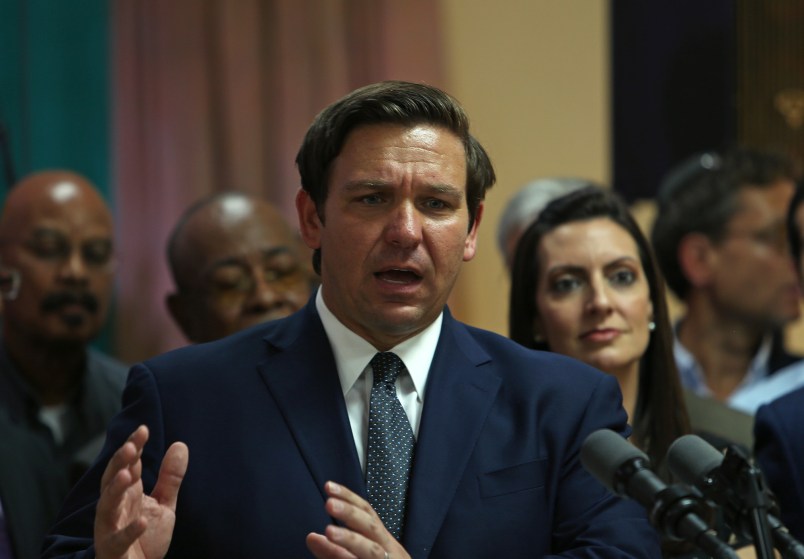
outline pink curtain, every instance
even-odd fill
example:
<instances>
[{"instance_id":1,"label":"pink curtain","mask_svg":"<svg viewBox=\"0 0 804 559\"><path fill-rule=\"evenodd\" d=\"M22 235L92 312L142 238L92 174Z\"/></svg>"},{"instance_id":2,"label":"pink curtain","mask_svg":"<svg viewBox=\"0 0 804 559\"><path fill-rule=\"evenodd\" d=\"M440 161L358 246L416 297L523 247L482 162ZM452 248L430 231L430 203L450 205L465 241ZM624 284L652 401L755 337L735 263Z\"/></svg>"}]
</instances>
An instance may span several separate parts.
<instances>
[{"instance_id":1,"label":"pink curtain","mask_svg":"<svg viewBox=\"0 0 804 559\"><path fill-rule=\"evenodd\" d=\"M172 289L164 253L168 234L182 210L201 195L233 188L262 195L280 207L291 223L296 222L293 200L299 183L293 157L311 119L326 105L357 86L385 79L404 79L444 86L438 2L430 0L119 0L113 2L113 24L115 199L120 260L116 304L116 349L119 357L131 363L186 343L167 313L163 298Z\"/></svg>"}]
</instances>

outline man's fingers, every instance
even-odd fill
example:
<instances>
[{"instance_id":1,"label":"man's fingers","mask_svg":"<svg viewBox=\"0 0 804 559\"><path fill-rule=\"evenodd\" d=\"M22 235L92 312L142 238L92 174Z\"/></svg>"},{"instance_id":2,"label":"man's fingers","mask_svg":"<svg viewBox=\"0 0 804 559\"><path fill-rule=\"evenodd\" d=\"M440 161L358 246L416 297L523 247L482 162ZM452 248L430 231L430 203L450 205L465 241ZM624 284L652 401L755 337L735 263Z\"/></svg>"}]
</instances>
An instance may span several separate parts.
<instances>
[{"instance_id":1,"label":"man's fingers","mask_svg":"<svg viewBox=\"0 0 804 559\"><path fill-rule=\"evenodd\" d=\"M328 481L325 485L325 490L329 496L338 498L359 508L370 515L376 515L376 513L367 501L346 487L331 481Z\"/></svg>"},{"instance_id":2,"label":"man's fingers","mask_svg":"<svg viewBox=\"0 0 804 559\"><path fill-rule=\"evenodd\" d=\"M343 523L345 527L331 525L326 528L325 535L328 542L337 546L362 559L383 559L387 551L392 557L399 559L409 558L409 556L396 539L389 533L376 513L366 500L347 488L332 482L327 482L325 490L329 496L325 508L332 517ZM331 557L340 559L341 555L321 555L327 559Z\"/></svg>"},{"instance_id":3,"label":"man's fingers","mask_svg":"<svg viewBox=\"0 0 804 559\"><path fill-rule=\"evenodd\" d=\"M148 438L148 430L146 426L142 425L131 434L127 440L112 456L104 471L101 481L101 493L120 470L131 466L137 463Z\"/></svg>"},{"instance_id":4,"label":"man's fingers","mask_svg":"<svg viewBox=\"0 0 804 559\"><path fill-rule=\"evenodd\" d=\"M319 559L350 559L354 558L365 559L384 559L388 550L378 543L367 538L362 535L347 528L330 525L326 527L324 535L308 534L307 541L308 549ZM411 559L395 541L388 554L399 559Z\"/></svg>"},{"instance_id":5,"label":"man's fingers","mask_svg":"<svg viewBox=\"0 0 804 559\"><path fill-rule=\"evenodd\" d=\"M175 511L177 498L179 490L188 466L189 456L189 450L185 443L175 442L168 449L163 459L158 478L151 496L161 505L165 506L174 511Z\"/></svg>"},{"instance_id":6,"label":"man's fingers","mask_svg":"<svg viewBox=\"0 0 804 559\"><path fill-rule=\"evenodd\" d=\"M344 548L337 545L332 542L324 535L313 533L309 533L306 539L306 544L310 552L318 559L356 559L356 556Z\"/></svg>"},{"instance_id":7,"label":"man's fingers","mask_svg":"<svg viewBox=\"0 0 804 559\"><path fill-rule=\"evenodd\" d=\"M130 548L144 533L148 524L144 518L139 517L120 530L110 533L105 539L103 543L103 549L108 555L116 557L124 555Z\"/></svg>"},{"instance_id":8,"label":"man's fingers","mask_svg":"<svg viewBox=\"0 0 804 559\"><path fill-rule=\"evenodd\" d=\"M132 485L130 473L125 469L120 471L106 486L100 495L97 507L96 516L96 523L101 522L110 529L116 529L116 527L125 498L125 493Z\"/></svg>"}]
</instances>

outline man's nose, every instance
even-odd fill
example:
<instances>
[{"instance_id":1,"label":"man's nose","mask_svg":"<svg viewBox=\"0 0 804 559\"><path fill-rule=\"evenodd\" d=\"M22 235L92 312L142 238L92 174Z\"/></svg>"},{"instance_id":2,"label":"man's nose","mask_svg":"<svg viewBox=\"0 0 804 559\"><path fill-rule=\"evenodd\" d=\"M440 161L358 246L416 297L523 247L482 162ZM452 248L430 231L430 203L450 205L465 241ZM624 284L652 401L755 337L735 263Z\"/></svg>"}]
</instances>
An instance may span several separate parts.
<instances>
[{"instance_id":1,"label":"man's nose","mask_svg":"<svg viewBox=\"0 0 804 559\"><path fill-rule=\"evenodd\" d=\"M59 267L59 276L62 281L74 283L86 283L88 280L87 265L80 250L72 250L69 254L65 256Z\"/></svg>"},{"instance_id":2,"label":"man's nose","mask_svg":"<svg viewBox=\"0 0 804 559\"><path fill-rule=\"evenodd\" d=\"M269 281L261 270L254 271L253 280L253 285L247 296L246 303L246 309L250 312L265 312L277 304L281 299L281 287L274 282Z\"/></svg>"},{"instance_id":3,"label":"man's nose","mask_svg":"<svg viewBox=\"0 0 804 559\"><path fill-rule=\"evenodd\" d=\"M412 203L405 202L396 207L393 211L386 229L386 237L389 243L400 247L409 248L417 246L421 242L422 234L422 222L420 214Z\"/></svg>"}]
</instances>

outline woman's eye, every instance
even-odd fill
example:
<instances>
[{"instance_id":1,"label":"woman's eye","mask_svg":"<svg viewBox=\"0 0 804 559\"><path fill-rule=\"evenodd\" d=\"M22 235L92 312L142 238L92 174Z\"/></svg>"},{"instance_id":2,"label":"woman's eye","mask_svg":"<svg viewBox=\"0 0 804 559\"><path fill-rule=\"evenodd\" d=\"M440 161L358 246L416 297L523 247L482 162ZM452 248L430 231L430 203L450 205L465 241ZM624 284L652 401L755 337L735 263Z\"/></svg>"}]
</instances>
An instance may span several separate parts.
<instances>
[{"instance_id":1,"label":"woman's eye","mask_svg":"<svg viewBox=\"0 0 804 559\"><path fill-rule=\"evenodd\" d=\"M613 284L618 285L630 285L634 283L636 279L636 275L633 271L629 270L618 270L611 276L611 280Z\"/></svg>"},{"instance_id":2,"label":"woman's eye","mask_svg":"<svg viewBox=\"0 0 804 559\"><path fill-rule=\"evenodd\" d=\"M553 292L562 293L568 292L576 288L580 283L578 279L573 277L562 277L564 278L559 278L554 281L552 287Z\"/></svg>"}]
</instances>

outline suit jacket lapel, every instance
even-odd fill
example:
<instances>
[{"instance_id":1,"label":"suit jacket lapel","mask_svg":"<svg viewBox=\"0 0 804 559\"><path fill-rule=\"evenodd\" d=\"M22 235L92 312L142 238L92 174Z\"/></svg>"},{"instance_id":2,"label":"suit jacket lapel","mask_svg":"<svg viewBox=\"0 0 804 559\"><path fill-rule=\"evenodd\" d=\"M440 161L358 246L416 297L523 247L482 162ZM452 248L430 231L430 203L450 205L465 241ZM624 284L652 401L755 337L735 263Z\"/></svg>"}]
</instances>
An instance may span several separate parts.
<instances>
[{"instance_id":1,"label":"suit jacket lapel","mask_svg":"<svg viewBox=\"0 0 804 559\"><path fill-rule=\"evenodd\" d=\"M490 363L490 357L479 348L463 326L452 318L447 309L437 350L429 373L424 408L414 458L403 542L404 546L413 557L426 557L434 542L454 494L500 385L500 378L481 365Z\"/></svg>"},{"instance_id":2,"label":"suit jacket lapel","mask_svg":"<svg viewBox=\"0 0 804 559\"><path fill-rule=\"evenodd\" d=\"M288 426L323 496L323 484L329 480L336 481L365 496L365 485L355 447L332 350L312 298L304 310L278 324L264 337L269 346L269 357L259 365L259 370Z\"/></svg>"}]
</instances>

